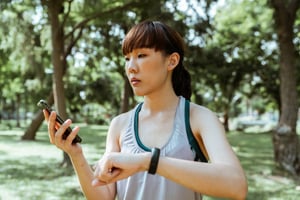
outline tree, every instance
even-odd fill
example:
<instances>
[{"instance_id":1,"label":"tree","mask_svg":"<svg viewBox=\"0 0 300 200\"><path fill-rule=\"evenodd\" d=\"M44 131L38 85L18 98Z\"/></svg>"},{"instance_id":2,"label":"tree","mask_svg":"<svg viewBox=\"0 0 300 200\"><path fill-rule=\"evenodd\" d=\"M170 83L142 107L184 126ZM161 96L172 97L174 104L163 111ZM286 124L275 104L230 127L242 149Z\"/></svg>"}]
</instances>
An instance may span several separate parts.
<instances>
[{"instance_id":1,"label":"tree","mask_svg":"<svg viewBox=\"0 0 300 200\"><path fill-rule=\"evenodd\" d=\"M278 37L278 41L280 52L280 59L279 63L280 67L280 96L281 102L280 115L280 119L277 127L273 134L274 157L276 163L285 170L296 176L300 176L300 146L299 139L296 132L296 127L298 111L297 82L297 77L296 60L299 59L299 52L297 52L293 42L295 33L294 32L294 25L300 5L300 0L294 0L286 1L278 0L270 0L270 4L274 11L275 29Z\"/></svg>"},{"instance_id":2,"label":"tree","mask_svg":"<svg viewBox=\"0 0 300 200\"><path fill-rule=\"evenodd\" d=\"M52 56L53 74L53 93L55 106L58 113L63 119L67 119L66 107L66 103L64 83L63 78L66 72L67 68L67 56L69 56L73 48L82 35L83 30L84 30L89 22L99 17L107 17L108 15L134 5L137 2L131 2L127 4L106 10L98 12L93 13L88 17L77 23L75 26L71 27L71 32L65 33L66 24L71 22L70 17L71 7L72 1L56 0L50 1L42 0L42 4L47 8L51 31ZM64 159L62 164L65 165L70 166L71 164L69 157L64 153Z\"/></svg>"},{"instance_id":3,"label":"tree","mask_svg":"<svg viewBox=\"0 0 300 200\"><path fill-rule=\"evenodd\" d=\"M268 68L262 63L267 63L267 52L263 46L271 39L271 31L269 27L271 15L270 9L266 9L263 1L242 1L232 0L218 10L212 21L210 34L205 39L205 45L201 46L192 46L191 51L194 55L191 60L191 66L195 66L192 70L195 75L197 85L196 86L198 95L202 92L206 95L206 98L202 98L202 101L215 110L222 113L223 121L226 130L229 130L229 117L233 117L239 102L242 95L246 96L250 98L255 95L263 95L255 89L254 78L258 77L259 72ZM250 89L246 91L244 85L247 85ZM261 23L257 23L259 20Z\"/></svg>"},{"instance_id":4,"label":"tree","mask_svg":"<svg viewBox=\"0 0 300 200\"><path fill-rule=\"evenodd\" d=\"M17 121L17 125L21 127L20 120L21 116L26 119L27 113L34 109L38 98L41 98L49 88L47 82L49 79L45 76L44 71L45 67L49 62L47 50L42 47L40 38L41 30L34 25L34 16L36 16L36 11L33 9L36 5L36 1L24 1L19 6L18 2L12 1L0 2L1 10L3 10L0 22L1 27L0 32L1 37L0 48L2 53L1 58L3 64L1 64L1 78L0 82L2 93L0 98L1 98L2 107L1 112L5 112L11 114ZM32 95L28 95L29 92Z\"/></svg>"},{"instance_id":5,"label":"tree","mask_svg":"<svg viewBox=\"0 0 300 200\"><path fill-rule=\"evenodd\" d=\"M42 110L39 110L35 115L30 125L28 126L23 135L21 138L23 140L34 140L37 132L41 125L44 120L44 116ZM54 99L52 91L49 96L48 96L46 100L49 106L52 106L54 103Z\"/></svg>"}]
</instances>

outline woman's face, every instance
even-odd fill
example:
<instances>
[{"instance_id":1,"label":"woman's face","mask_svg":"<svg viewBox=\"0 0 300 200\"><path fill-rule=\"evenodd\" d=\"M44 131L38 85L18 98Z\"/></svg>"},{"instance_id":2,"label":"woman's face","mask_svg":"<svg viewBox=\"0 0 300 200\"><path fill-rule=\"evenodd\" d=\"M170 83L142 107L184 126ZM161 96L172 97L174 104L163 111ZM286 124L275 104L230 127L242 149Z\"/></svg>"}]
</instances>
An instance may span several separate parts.
<instances>
[{"instance_id":1,"label":"woman's face","mask_svg":"<svg viewBox=\"0 0 300 200\"><path fill-rule=\"evenodd\" d=\"M149 95L156 92L160 90L170 82L170 79L168 79L168 75L171 74L168 68L168 57L164 56L164 54L160 51L156 51L151 48L139 48L134 50L125 56L126 63L125 66L126 73L130 83L133 89L135 94L139 96L144 96Z\"/></svg>"}]
</instances>

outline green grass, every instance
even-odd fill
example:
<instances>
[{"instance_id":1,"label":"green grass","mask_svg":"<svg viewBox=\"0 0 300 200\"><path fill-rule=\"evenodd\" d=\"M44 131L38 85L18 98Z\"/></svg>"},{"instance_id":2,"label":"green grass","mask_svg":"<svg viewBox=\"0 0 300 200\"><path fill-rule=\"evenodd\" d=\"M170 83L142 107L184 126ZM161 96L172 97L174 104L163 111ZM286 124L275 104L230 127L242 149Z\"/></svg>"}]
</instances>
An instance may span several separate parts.
<instances>
[{"instance_id":1,"label":"green grass","mask_svg":"<svg viewBox=\"0 0 300 200\"><path fill-rule=\"evenodd\" d=\"M62 159L62 152L55 147L49 144L47 133L44 125L38 133L35 141L21 141L20 138L25 130L14 128L11 130L0 126L0 199L7 200L62 200L66 199L79 200L84 200L79 184L72 168L63 168L59 166ZM300 195L300 183L295 181L290 177L277 170L273 161L273 157L271 135L268 133L247 133L233 132L228 135L228 138L239 158L246 172L249 186L248 200L283 200L296 200ZM107 127L93 125L87 126L80 123L81 129L80 135L83 139L83 145L88 161L92 164L96 162L100 157L104 150L106 133ZM204 200L214 200L217 198L205 197Z\"/></svg>"},{"instance_id":2,"label":"green grass","mask_svg":"<svg viewBox=\"0 0 300 200\"><path fill-rule=\"evenodd\" d=\"M81 192L79 184L72 168L64 168L60 166L62 159L62 152L55 147L50 145L45 127L44 125L37 135L36 141L21 141L20 139L24 131L21 129L17 129L0 131L0 200L7 200L62 200L67 199L78 200L85 199ZM90 125L92 126L79 125L82 127L81 136L84 141L84 150L87 155L87 158L91 164L95 163L99 158L103 152L104 148L107 127Z\"/></svg>"},{"instance_id":3,"label":"green grass","mask_svg":"<svg viewBox=\"0 0 300 200\"><path fill-rule=\"evenodd\" d=\"M248 191L249 189L247 199L255 200L253 199L291 200L298 199L300 194L299 181L298 183L293 179L287 175L277 169L274 162L273 153L272 137L270 133L233 133L228 136L229 140L237 154L245 170L248 181L249 186Z\"/></svg>"}]
</instances>

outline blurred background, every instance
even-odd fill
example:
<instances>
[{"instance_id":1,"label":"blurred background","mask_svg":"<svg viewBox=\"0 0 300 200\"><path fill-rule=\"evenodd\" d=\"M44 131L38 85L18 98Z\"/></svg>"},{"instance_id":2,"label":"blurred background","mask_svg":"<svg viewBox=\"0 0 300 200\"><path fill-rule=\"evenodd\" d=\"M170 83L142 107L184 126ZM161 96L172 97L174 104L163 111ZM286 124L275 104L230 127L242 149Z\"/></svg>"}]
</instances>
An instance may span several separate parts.
<instances>
[{"instance_id":1,"label":"blurred background","mask_svg":"<svg viewBox=\"0 0 300 200\"><path fill-rule=\"evenodd\" d=\"M295 199L300 193L299 181L300 173L299 119L300 61L300 1L262 0L161 0L154 1L122 0L1 0L0 39L0 162L2 168L0 178L1 199L65 199L65 189L59 195L54 188L47 192L49 177L60 177L62 185L67 179L70 184L69 193L74 200L83 198L75 178L68 168L70 164L68 157L50 146L48 140L43 116L36 103L41 99L45 99L64 119L69 118L83 127L81 134L89 152L88 158L93 162L97 160L103 152L107 126L113 117L132 108L142 99L134 97L124 71L125 60L121 51L122 39L131 26L145 19L161 20L177 30L186 41L186 55L185 64L192 76L192 101L205 106L217 113L227 132L229 139L247 172L249 180L249 199ZM20 191L14 189L15 185L28 179L25 185L37 188L37 193L27 193L29 189L22 184ZM57 172L48 163L60 163ZM37 169L28 174L20 173L30 169ZM253 159L257 161L259 167L253 168ZM46 156L41 149L52 153ZM35 182L34 178L45 182ZM40 170L40 175L33 175Z\"/></svg>"}]
</instances>

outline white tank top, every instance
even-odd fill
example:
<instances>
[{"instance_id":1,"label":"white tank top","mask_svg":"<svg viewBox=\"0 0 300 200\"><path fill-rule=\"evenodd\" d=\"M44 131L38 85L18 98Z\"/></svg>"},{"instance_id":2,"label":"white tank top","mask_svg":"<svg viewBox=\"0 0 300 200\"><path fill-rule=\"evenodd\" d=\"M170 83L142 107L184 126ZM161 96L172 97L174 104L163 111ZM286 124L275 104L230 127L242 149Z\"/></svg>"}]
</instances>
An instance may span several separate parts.
<instances>
[{"instance_id":1,"label":"white tank top","mask_svg":"<svg viewBox=\"0 0 300 200\"><path fill-rule=\"evenodd\" d=\"M198 200L202 199L201 194L195 192L159 175L152 175L147 172L141 172L125 179L117 182L117 196L118 200ZM185 98L181 97L176 111L174 125L172 134L169 140L161 149L161 157L165 156L170 157L193 161L195 156L189 145L188 139L185 126L184 110L185 102ZM128 153L142 153L147 151L151 151L148 147L144 146L141 142L138 135L138 114L142 105L140 104L133 109L131 119L127 131L121 134L121 152Z\"/></svg>"}]
</instances>

